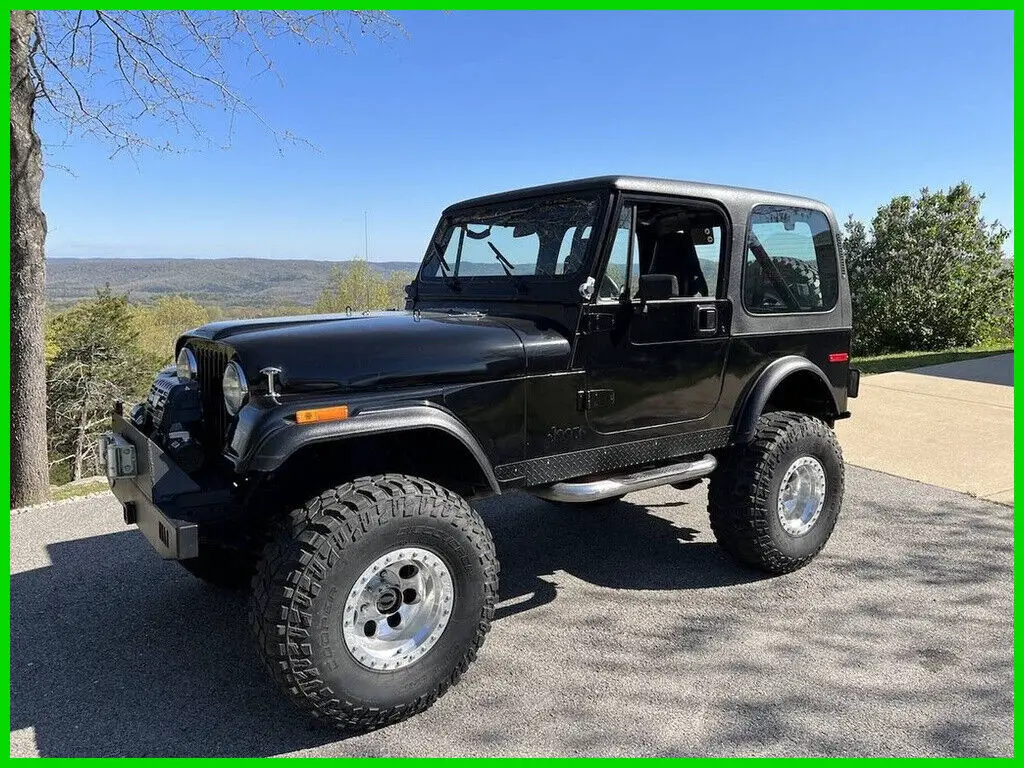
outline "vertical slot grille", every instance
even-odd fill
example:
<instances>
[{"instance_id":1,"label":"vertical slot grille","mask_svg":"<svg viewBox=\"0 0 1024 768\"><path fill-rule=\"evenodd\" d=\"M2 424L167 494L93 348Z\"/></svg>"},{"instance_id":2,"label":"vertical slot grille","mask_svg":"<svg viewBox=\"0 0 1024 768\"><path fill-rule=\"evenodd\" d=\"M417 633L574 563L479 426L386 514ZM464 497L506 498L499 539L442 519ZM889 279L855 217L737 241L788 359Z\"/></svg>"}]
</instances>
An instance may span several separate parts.
<instances>
[{"instance_id":1,"label":"vertical slot grille","mask_svg":"<svg viewBox=\"0 0 1024 768\"><path fill-rule=\"evenodd\" d=\"M203 411L204 444L211 452L220 453L225 443L229 417L223 401L222 388L222 378L224 369L229 359L228 352L217 345L192 342L188 344L196 356Z\"/></svg>"}]
</instances>

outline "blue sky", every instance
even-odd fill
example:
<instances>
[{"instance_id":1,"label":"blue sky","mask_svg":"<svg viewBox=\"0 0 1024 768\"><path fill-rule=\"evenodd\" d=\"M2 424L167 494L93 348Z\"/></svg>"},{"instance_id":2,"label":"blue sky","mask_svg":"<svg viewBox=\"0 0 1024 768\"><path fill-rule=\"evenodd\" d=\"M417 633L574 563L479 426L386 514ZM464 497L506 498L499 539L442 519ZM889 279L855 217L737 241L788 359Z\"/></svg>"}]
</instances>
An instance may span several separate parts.
<instances>
[{"instance_id":1,"label":"blue sky","mask_svg":"<svg viewBox=\"0 0 1024 768\"><path fill-rule=\"evenodd\" d=\"M774 189L819 198L831 204L841 220L850 214L866 219L891 196L966 181L987 194L985 215L1013 228L1013 27L1011 13L812 13L425 12L399 14L409 36L382 44L363 40L354 55L333 55L294 46L277 49L277 69L285 83L240 73L244 90L274 126L297 133L316 147L286 146L280 154L271 135L254 121L237 122L230 149L110 158L109 147L88 139L67 140L52 124L42 126L50 163L74 170L48 169L44 189L49 256L348 258L362 255L364 211L369 221L371 259L418 261L441 207L459 199L518 186L607 173L650 175ZM225 121L212 114L210 125L224 131Z\"/></svg>"}]
</instances>

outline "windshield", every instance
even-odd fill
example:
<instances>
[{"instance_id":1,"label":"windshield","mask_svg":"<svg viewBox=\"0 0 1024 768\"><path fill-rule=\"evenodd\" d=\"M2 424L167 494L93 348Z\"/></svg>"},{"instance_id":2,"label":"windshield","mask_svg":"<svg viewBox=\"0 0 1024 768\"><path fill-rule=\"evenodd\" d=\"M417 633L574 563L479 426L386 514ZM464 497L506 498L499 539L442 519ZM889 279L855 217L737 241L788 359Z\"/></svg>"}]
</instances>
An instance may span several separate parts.
<instances>
[{"instance_id":1,"label":"windshield","mask_svg":"<svg viewBox=\"0 0 1024 768\"><path fill-rule=\"evenodd\" d=\"M461 282L477 278L528 279L578 275L586 262L600 204L596 196L559 196L518 201L453 213L445 219L429 249L419 275L425 279L457 279Z\"/></svg>"}]
</instances>

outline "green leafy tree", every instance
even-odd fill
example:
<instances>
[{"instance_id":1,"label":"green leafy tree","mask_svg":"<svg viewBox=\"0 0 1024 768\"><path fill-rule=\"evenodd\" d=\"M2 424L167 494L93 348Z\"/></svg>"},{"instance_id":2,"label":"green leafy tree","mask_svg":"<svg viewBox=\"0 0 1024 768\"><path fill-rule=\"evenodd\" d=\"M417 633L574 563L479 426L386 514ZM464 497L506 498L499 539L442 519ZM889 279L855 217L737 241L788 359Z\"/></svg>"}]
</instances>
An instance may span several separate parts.
<instances>
[{"instance_id":1,"label":"green leafy tree","mask_svg":"<svg viewBox=\"0 0 1024 768\"><path fill-rule=\"evenodd\" d=\"M139 331L139 342L142 348L152 360L151 367L157 369L173 361L175 340L184 332L209 322L213 319L211 310L201 305L190 297L180 295L160 296L151 305L137 306L135 310Z\"/></svg>"},{"instance_id":2,"label":"green leafy tree","mask_svg":"<svg viewBox=\"0 0 1024 768\"><path fill-rule=\"evenodd\" d=\"M47 387L45 363L45 244L47 225L41 198L44 147L37 132L37 117L41 115L74 137L90 136L106 143L113 153L181 149L181 144L228 145L237 119L251 118L282 139L289 135L270 127L244 88L254 75L275 72L274 56L288 44L315 50L351 52L357 39L369 36L384 40L402 31L398 22L386 12L369 10L10 10L10 107L11 469L11 503L17 507L47 498L47 426L43 414ZM218 137L206 113L222 113L227 130Z\"/></svg>"},{"instance_id":3,"label":"green leafy tree","mask_svg":"<svg viewBox=\"0 0 1024 768\"><path fill-rule=\"evenodd\" d=\"M113 401L138 399L144 394L148 381L147 357L139 342L139 331L136 314L126 297L112 295L109 288L98 293L96 300L85 301L50 319L46 341L53 352L47 366L47 409L51 474L54 478L68 477L75 480L98 471L97 438L109 420L109 411Z\"/></svg>"},{"instance_id":4,"label":"green leafy tree","mask_svg":"<svg viewBox=\"0 0 1024 768\"><path fill-rule=\"evenodd\" d=\"M845 226L844 251L849 273L854 313L854 345L859 354L940 349L975 345L1005 322L1009 311L1012 334L1012 269L1007 268L1002 248L1010 232L997 222L987 223L980 211L984 195L974 193L965 181L948 189L932 192L925 187L917 198L898 196L879 208L869 227L851 217Z\"/></svg>"},{"instance_id":5,"label":"green leafy tree","mask_svg":"<svg viewBox=\"0 0 1024 768\"><path fill-rule=\"evenodd\" d=\"M366 260L355 259L344 266L337 266L333 268L327 285L321 293L314 305L314 310L318 312L372 311L387 308L389 301L389 290L388 285L378 272L376 272Z\"/></svg>"},{"instance_id":6,"label":"green leafy tree","mask_svg":"<svg viewBox=\"0 0 1024 768\"><path fill-rule=\"evenodd\" d=\"M386 282L387 292L387 301L386 308L393 309L404 309L406 300L406 286L410 284L414 278L413 274L409 272L401 270L396 270L389 275Z\"/></svg>"}]
</instances>

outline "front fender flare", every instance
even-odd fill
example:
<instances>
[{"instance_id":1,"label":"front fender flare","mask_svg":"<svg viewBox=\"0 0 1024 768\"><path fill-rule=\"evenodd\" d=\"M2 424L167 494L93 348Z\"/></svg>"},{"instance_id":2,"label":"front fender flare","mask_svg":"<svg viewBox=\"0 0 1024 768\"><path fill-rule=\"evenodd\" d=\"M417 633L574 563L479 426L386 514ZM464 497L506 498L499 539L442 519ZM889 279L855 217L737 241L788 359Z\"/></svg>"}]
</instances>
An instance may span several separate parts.
<instances>
[{"instance_id":1,"label":"front fender flare","mask_svg":"<svg viewBox=\"0 0 1024 768\"><path fill-rule=\"evenodd\" d=\"M236 471L270 472L279 468L300 448L316 443L324 443L353 437L422 429L435 429L446 433L460 441L475 459L494 493L500 493L500 488L490 461L472 432L452 414L438 408L425 405L411 405L376 411L364 411L351 418L339 421L308 425L299 425L289 422L265 435L248 455L236 464Z\"/></svg>"},{"instance_id":2,"label":"front fender flare","mask_svg":"<svg viewBox=\"0 0 1024 768\"><path fill-rule=\"evenodd\" d=\"M797 355L790 355L775 360L765 368L749 391L743 402L735 427L733 441L740 444L752 441L756 432L758 420L762 414L765 406L776 388L792 374L803 371L810 372L819 380L831 403L833 415L838 415L838 407L832 390L832 386L820 368L808 359Z\"/></svg>"}]
</instances>

